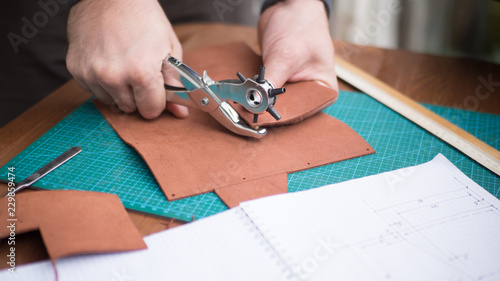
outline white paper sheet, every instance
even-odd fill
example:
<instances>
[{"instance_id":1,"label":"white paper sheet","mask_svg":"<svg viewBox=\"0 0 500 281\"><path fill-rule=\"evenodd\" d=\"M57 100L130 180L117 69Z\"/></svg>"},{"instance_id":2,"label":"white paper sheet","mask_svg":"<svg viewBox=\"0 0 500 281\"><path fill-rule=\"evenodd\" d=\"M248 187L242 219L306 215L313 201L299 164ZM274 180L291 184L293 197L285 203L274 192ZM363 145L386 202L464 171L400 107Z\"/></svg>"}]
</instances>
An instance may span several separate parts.
<instances>
[{"instance_id":1,"label":"white paper sheet","mask_svg":"<svg viewBox=\"0 0 500 281\"><path fill-rule=\"evenodd\" d=\"M426 164L301 192L273 196L242 203L239 207L193 223L146 237L147 250L114 254L90 255L63 259L57 262L60 280L319 280L500 280L500 201L465 176L442 155L438 155L435 159ZM50 263L42 262L16 268L17 274L13 275L5 271L0 272L0 280L55 280Z\"/></svg>"},{"instance_id":2,"label":"white paper sheet","mask_svg":"<svg viewBox=\"0 0 500 281\"><path fill-rule=\"evenodd\" d=\"M442 155L438 155L433 161L422 165L302 192L265 198L240 204L242 208L270 239L284 253L283 257L302 279L319 280L329 280L335 276L339 280L454 280L500 280L500 205L498 200L467 177Z\"/></svg>"}]
</instances>

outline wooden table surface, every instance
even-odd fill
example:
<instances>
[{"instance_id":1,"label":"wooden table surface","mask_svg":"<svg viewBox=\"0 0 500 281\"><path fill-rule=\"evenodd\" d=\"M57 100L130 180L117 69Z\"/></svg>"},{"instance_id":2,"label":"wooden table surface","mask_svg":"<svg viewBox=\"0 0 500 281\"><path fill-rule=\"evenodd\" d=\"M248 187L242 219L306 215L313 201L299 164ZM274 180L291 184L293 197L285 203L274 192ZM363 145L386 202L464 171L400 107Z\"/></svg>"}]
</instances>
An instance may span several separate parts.
<instances>
[{"instance_id":1,"label":"wooden table surface","mask_svg":"<svg viewBox=\"0 0 500 281\"><path fill-rule=\"evenodd\" d=\"M500 65L464 58L451 58L419 54L401 50L390 50L356 45L345 42L334 42L336 55L362 68L416 101L490 113L500 114ZM0 129L0 167L5 164L89 98L91 94L80 89L75 82L71 80L14 120ZM203 46L234 41L243 41L250 45L254 50L258 50L257 37L255 29L245 27L214 24L185 24L174 27L185 51ZM48 258L39 232L16 235L16 265ZM182 224L180 221L155 217L135 212L129 211L130 218L142 234L146 235ZM0 244L0 268L6 268L7 243L5 238ZM339 87L343 90L356 90L340 80ZM0 184L0 191L3 195L7 189L7 184ZM37 192L30 190L26 190L22 192Z\"/></svg>"}]
</instances>

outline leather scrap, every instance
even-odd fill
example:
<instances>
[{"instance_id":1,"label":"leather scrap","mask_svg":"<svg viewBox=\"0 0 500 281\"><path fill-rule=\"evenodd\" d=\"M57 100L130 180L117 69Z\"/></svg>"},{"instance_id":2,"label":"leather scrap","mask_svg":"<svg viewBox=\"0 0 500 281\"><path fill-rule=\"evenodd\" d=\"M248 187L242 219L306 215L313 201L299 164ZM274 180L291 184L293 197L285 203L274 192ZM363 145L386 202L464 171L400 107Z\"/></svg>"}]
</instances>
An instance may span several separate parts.
<instances>
[{"instance_id":1,"label":"leather scrap","mask_svg":"<svg viewBox=\"0 0 500 281\"><path fill-rule=\"evenodd\" d=\"M311 82L302 82L293 87L286 85L288 92L279 97L276 107L283 116L282 120L269 123L268 135L261 139L256 139L239 136L226 129L208 114L192 108L188 119L177 119L166 111L156 120L144 120L138 113L132 114L119 113L95 99L94 103L124 142L135 148L148 165L168 200L175 200L214 191L230 206L234 206L237 202L255 198L256 194L267 195L286 191L286 181L276 181L266 185L272 187L272 191L263 192L260 186L266 178L271 179L294 172L374 153L374 149L355 132L342 122L326 114L317 112L337 99L337 92ZM246 76L255 76L262 60L243 44L239 43L226 44L201 48L185 54L182 60L200 74L206 69L213 80L231 79L239 70ZM301 122L294 125L283 126L283 124L296 123L299 119Z\"/></svg>"},{"instance_id":2,"label":"leather scrap","mask_svg":"<svg viewBox=\"0 0 500 281\"><path fill-rule=\"evenodd\" d=\"M143 249L147 248L139 232L130 219L119 199L116 195L96 192L67 190L57 190L53 191L40 191L15 194L15 205L8 205L9 197L0 199L0 219L9 225L13 224L15 228L0 227L0 239L8 239L13 229L16 235L39 229L49 256L52 261L65 257L82 254L116 252ZM10 212L15 213L14 217L9 216ZM8 208L14 206L15 210Z\"/></svg>"}]
</instances>

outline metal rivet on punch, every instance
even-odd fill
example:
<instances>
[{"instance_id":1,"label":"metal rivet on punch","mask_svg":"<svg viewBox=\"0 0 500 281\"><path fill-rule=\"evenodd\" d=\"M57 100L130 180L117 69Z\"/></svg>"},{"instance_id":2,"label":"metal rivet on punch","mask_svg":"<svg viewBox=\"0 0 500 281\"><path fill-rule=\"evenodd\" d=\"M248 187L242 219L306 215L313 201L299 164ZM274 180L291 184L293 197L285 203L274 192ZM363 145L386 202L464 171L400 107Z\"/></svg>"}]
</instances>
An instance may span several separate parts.
<instances>
[{"instance_id":1,"label":"metal rivet on punch","mask_svg":"<svg viewBox=\"0 0 500 281\"><path fill-rule=\"evenodd\" d=\"M201 105L204 106L208 105L209 103L209 99L207 98L203 98L201 101Z\"/></svg>"}]
</instances>

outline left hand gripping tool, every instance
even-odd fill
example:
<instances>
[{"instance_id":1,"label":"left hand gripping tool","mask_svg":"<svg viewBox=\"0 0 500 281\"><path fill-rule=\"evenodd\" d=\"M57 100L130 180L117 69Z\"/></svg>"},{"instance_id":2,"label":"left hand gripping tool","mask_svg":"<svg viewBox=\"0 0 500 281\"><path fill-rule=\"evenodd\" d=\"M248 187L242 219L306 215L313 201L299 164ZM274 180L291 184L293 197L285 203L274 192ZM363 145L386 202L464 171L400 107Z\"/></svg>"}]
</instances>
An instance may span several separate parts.
<instances>
[{"instance_id":1,"label":"left hand gripping tool","mask_svg":"<svg viewBox=\"0 0 500 281\"><path fill-rule=\"evenodd\" d=\"M241 105L248 111L254 114L253 122L257 123L259 114L266 112L270 113L278 121L281 117L274 107L278 95L285 93L285 88L276 88L268 81L264 78L265 72L264 66L260 67L259 73L252 78L246 78L239 72L236 74L239 79L234 79L214 81L208 76L205 70L202 77L181 61L169 55L164 62L176 70L177 75L170 70L166 73L167 79L164 86L167 91L167 101L178 104L184 105L192 108L196 108L208 113L226 128L239 135L247 136L257 138L261 138L267 134L266 128L252 127L242 119L231 103L237 103ZM179 79L182 86L178 83Z\"/></svg>"}]
</instances>

